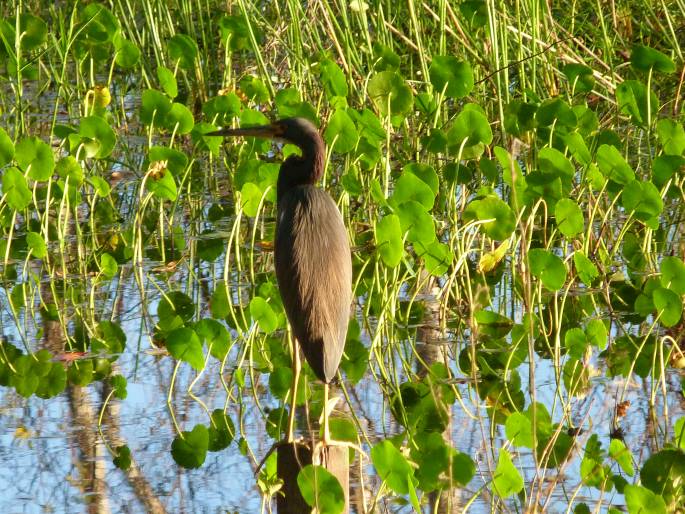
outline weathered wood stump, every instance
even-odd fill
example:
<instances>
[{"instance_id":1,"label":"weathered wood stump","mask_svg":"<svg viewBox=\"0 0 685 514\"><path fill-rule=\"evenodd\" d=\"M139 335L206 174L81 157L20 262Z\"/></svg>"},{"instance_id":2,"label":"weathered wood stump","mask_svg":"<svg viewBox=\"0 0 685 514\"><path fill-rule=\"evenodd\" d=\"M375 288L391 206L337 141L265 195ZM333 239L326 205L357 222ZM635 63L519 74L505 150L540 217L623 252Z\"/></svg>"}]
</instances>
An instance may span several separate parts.
<instances>
[{"instance_id":1,"label":"weathered wood stump","mask_svg":"<svg viewBox=\"0 0 685 514\"><path fill-rule=\"evenodd\" d=\"M322 466L337 478L343 490L345 497L345 507L342 514L349 514L349 449L345 446L331 445L317 447L317 456L313 455L313 451L309 443L303 442L283 443L279 444L277 451L277 475L283 482L283 487L277 494L277 514L306 514L311 512L311 508L305 501L300 492L297 480L298 473L304 467L315 462Z\"/></svg>"}]
</instances>

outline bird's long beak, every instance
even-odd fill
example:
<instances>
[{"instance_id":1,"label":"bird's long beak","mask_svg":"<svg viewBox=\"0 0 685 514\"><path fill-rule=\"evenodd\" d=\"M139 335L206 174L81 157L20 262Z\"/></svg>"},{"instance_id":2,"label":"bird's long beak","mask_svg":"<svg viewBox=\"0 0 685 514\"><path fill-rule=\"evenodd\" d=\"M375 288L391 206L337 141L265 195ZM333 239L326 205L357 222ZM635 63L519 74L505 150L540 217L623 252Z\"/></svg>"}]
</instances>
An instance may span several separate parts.
<instances>
[{"instance_id":1,"label":"bird's long beak","mask_svg":"<svg viewBox=\"0 0 685 514\"><path fill-rule=\"evenodd\" d=\"M234 128L227 128L203 134L206 136L245 136L267 138L277 138L283 136L283 127L277 124L270 124L261 126Z\"/></svg>"}]
</instances>

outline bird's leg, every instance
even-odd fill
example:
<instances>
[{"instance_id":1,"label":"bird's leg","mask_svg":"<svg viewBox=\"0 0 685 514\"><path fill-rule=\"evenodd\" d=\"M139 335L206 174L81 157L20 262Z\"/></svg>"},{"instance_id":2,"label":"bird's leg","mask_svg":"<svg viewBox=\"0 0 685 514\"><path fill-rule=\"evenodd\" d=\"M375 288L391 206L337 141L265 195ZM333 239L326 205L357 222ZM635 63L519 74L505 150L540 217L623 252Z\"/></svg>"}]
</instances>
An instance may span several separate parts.
<instances>
[{"instance_id":1,"label":"bird's leg","mask_svg":"<svg viewBox=\"0 0 685 514\"><path fill-rule=\"evenodd\" d=\"M324 391L323 414L323 433L322 442L323 446L327 446L331 441L329 423L328 403L329 395L329 384L325 382L324 387Z\"/></svg>"},{"instance_id":2,"label":"bird's leg","mask_svg":"<svg viewBox=\"0 0 685 514\"><path fill-rule=\"evenodd\" d=\"M324 398L322 418L320 421L323 425L323 432L321 440L315 445L312 452L313 458L313 462L316 464L320 464L325 461L323 455L326 448L332 446L338 446L347 447L356 450L362 456L368 458L368 457L362 448L358 445L349 441L340 441L332 439L330 432L329 419L329 383L324 383Z\"/></svg>"},{"instance_id":3,"label":"bird's leg","mask_svg":"<svg viewBox=\"0 0 685 514\"><path fill-rule=\"evenodd\" d=\"M287 442L294 442L295 422L297 391L298 384L301 365L299 354L299 348L294 338L293 337L292 346L293 374L293 379L291 391L291 409L289 416Z\"/></svg>"}]
</instances>

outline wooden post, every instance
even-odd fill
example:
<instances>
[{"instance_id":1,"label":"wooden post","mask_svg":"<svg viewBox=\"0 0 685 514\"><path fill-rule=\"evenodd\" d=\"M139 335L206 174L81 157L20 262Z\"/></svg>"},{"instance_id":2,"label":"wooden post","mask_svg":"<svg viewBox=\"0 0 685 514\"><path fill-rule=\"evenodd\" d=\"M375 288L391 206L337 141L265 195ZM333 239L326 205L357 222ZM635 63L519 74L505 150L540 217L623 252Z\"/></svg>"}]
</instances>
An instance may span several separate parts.
<instances>
[{"instance_id":1,"label":"wooden post","mask_svg":"<svg viewBox=\"0 0 685 514\"><path fill-rule=\"evenodd\" d=\"M337 478L343 490L345 498L345 506L341 514L349 514L349 448L345 446L336 445L320 446L319 454L315 460L318 460L323 467Z\"/></svg>"},{"instance_id":2,"label":"wooden post","mask_svg":"<svg viewBox=\"0 0 685 514\"><path fill-rule=\"evenodd\" d=\"M297 475L302 468L312 463L312 451L308 444L296 442L291 443L284 443L279 446L277 450L277 475L283 482L283 487L277 494L277 514L304 514L310 512L311 509L301 495L297 481Z\"/></svg>"},{"instance_id":3,"label":"wooden post","mask_svg":"<svg viewBox=\"0 0 685 514\"><path fill-rule=\"evenodd\" d=\"M300 470L307 465L317 462L337 478L343 490L345 497L345 507L342 514L349 514L349 449L344 446L331 445L325 447L319 446L318 455L314 456L310 444L303 442L281 443L277 450L277 475L283 482L283 487L277 494L277 514L307 514L312 510L302 497L297 482L297 477Z\"/></svg>"}]
</instances>

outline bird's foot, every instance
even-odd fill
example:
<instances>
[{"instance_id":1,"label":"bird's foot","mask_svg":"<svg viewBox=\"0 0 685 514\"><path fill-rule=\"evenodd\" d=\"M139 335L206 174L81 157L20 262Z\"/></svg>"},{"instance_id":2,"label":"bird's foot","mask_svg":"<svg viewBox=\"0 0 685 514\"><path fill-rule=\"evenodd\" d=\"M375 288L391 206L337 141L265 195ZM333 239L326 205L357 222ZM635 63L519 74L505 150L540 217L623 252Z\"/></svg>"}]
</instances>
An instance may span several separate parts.
<instances>
[{"instance_id":1,"label":"bird's foot","mask_svg":"<svg viewBox=\"0 0 685 514\"><path fill-rule=\"evenodd\" d=\"M312 451L312 455L314 464L320 464L326 448L339 447L343 447L355 450L362 457L369 461L369 458L361 446L352 442L348 441L333 440L329 438L328 439L324 439L317 442Z\"/></svg>"}]
</instances>

